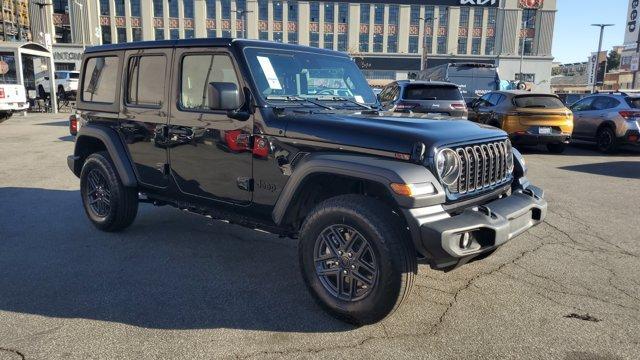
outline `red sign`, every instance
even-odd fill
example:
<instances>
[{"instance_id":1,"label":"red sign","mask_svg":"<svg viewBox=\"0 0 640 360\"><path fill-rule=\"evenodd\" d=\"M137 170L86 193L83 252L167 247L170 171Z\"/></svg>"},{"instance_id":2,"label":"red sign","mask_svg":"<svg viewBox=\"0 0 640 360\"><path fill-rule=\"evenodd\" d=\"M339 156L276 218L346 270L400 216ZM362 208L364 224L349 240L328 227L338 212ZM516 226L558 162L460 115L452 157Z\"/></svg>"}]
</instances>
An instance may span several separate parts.
<instances>
[{"instance_id":1,"label":"red sign","mask_svg":"<svg viewBox=\"0 0 640 360\"><path fill-rule=\"evenodd\" d=\"M519 5L521 8L528 9L538 9L542 8L544 4L544 0L519 0Z\"/></svg>"}]
</instances>

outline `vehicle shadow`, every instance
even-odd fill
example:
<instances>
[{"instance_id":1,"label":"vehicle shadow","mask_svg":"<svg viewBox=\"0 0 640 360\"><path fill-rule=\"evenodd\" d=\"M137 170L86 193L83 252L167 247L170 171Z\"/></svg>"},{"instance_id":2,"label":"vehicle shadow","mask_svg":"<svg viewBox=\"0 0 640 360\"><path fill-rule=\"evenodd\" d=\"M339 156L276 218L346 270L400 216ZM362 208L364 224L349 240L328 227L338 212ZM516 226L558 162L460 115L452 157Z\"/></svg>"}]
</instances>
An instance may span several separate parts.
<instances>
[{"instance_id":1,"label":"vehicle shadow","mask_svg":"<svg viewBox=\"0 0 640 360\"><path fill-rule=\"evenodd\" d=\"M62 318L81 318L122 323L147 328L178 329L225 328L288 332L335 332L351 330L352 327L332 318L317 306L304 287L298 267L296 246L294 241L185 213L168 207L160 208L143 205L133 226L121 233L106 233L96 230L87 220L81 205L78 191L6 187L0 189L0 284L0 310Z\"/></svg>"},{"instance_id":2,"label":"vehicle shadow","mask_svg":"<svg viewBox=\"0 0 640 360\"><path fill-rule=\"evenodd\" d=\"M640 150L632 147L620 147L618 152L610 155L600 152L595 144L586 142L573 142L567 146L565 152L558 154L552 154L543 146L515 146L523 155L534 154L545 154L553 156L568 156L572 157L581 156L600 156L631 157L638 157L640 154Z\"/></svg>"},{"instance_id":3,"label":"vehicle shadow","mask_svg":"<svg viewBox=\"0 0 640 360\"><path fill-rule=\"evenodd\" d=\"M577 172L622 178L635 179L640 179L640 162L626 161L617 161L613 162L609 162L589 164L585 164L560 167L560 169Z\"/></svg>"},{"instance_id":4,"label":"vehicle shadow","mask_svg":"<svg viewBox=\"0 0 640 360\"><path fill-rule=\"evenodd\" d=\"M55 121L53 122L39 123L35 125L48 126L59 126L68 127L69 125L69 121L67 120L64 120L60 121Z\"/></svg>"}]
</instances>

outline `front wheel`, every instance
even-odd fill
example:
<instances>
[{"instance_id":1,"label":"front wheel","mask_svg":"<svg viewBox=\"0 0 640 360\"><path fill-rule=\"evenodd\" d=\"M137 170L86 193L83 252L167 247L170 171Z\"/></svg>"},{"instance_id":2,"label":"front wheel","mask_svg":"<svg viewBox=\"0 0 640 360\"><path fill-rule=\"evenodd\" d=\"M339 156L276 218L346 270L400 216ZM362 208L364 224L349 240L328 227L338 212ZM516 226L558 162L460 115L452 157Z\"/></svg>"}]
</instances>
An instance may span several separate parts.
<instances>
[{"instance_id":1,"label":"front wheel","mask_svg":"<svg viewBox=\"0 0 640 360\"><path fill-rule=\"evenodd\" d=\"M80 177L80 188L85 212L92 223L100 230L111 232L122 230L130 225L136 217L138 206L138 194L135 188L124 187L107 152L98 152L89 156L84 163Z\"/></svg>"},{"instance_id":2,"label":"front wheel","mask_svg":"<svg viewBox=\"0 0 640 360\"><path fill-rule=\"evenodd\" d=\"M600 151L606 153L614 153L617 149L616 137L615 132L610 127L604 127L598 131L597 138L597 146Z\"/></svg>"},{"instance_id":3,"label":"front wheel","mask_svg":"<svg viewBox=\"0 0 640 360\"><path fill-rule=\"evenodd\" d=\"M328 199L317 206L308 216L303 225L300 233L299 256L302 275L309 290L319 304L335 317L354 324L367 324L376 322L384 318L397 309L410 292L414 275L417 270L415 251L409 241L403 234L391 209L377 200L358 195L345 195Z\"/></svg>"}]
</instances>

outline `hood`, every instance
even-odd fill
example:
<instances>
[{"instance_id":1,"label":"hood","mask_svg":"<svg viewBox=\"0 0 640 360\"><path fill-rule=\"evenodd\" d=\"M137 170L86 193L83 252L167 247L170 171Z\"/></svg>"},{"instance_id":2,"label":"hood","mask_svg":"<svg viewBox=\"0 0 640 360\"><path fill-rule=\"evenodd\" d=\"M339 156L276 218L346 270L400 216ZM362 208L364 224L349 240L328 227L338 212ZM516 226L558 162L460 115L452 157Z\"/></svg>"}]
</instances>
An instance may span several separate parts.
<instances>
[{"instance_id":1,"label":"hood","mask_svg":"<svg viewBox=\"0 0 640 360\"><path fill-rule=\"evenodd\" d=\"M505 132L490 126L471 122L465 119L455 119L448 117L438 117L433 115L409 114L382 112L372 114L352 113L322 113L304 114L287 112L283 116L287 122L285 136L290 138L315 141L394 152L410 153L415 142L423 142L427 149L444 145L451 145L467 143L473 143L507 137Z\"/></svg>"}]
</instances>

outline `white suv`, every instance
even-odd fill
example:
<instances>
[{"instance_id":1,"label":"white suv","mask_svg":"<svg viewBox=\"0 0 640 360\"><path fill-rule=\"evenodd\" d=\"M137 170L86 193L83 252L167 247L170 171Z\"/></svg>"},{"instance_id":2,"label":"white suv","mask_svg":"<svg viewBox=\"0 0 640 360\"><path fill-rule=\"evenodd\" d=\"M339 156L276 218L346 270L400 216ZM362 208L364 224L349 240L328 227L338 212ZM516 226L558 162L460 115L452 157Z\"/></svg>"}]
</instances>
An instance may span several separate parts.
<instances>
[{"instance_id":1,"label":"white suv","mask_svg":"<svg viewBox=\"0 0 640 360\"><path fill-rule=\"evenodd\" d=\"M75 98L77 92L79 80L79 71L55 71L55 84L58 97ZM49 77L50 76L46 75L36 79L36 87L38 92L38 96L42 98L48 96L50 88Z\"/></svg>"}]
</instances>

